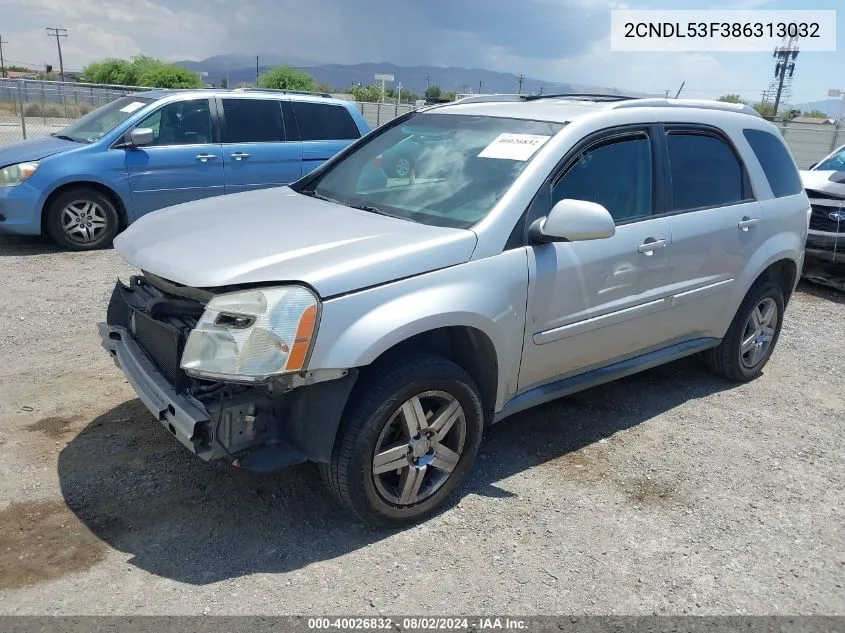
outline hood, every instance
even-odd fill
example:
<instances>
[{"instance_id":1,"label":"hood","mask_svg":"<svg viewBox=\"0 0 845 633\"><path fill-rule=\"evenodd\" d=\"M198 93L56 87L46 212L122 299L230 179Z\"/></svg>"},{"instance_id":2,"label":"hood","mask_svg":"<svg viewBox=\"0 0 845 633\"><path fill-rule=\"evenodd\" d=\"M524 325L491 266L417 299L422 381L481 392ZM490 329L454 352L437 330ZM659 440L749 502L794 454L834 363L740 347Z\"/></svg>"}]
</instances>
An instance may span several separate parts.
<instances>
[{"instance_id":1,"label":"hood","mask_svg":"<svg viewBox=\"0 0 845 633\"><path fill-rule=\"evenodd\" d=\"M0 146L0 167L27 161L39 160L48 156L70 149L82 147L82 144L49 136L26 140L21 142Z\"/></svg>"},{"instance_id":2,"label":"hood","mask_svg":"<svg viewBox=\"0 0 845 633\"><path fill-rule=\"evenodd\" d=\"M805 189L810 190L808 197L813 198L813 191L822 193L831 194L835 196L845 198L845 172L840 171L822 170L802 170L800 173L803 185Z\"/></svg>"},{"instance_id":3,"label":"hood","mask_svg":"<svg viewBox=\"0 0 845 633\"><path fill-rule=\"evenodd\" d=\"M323 298L470 261L477 238L471 230L434 227L354 209L299 194L284 186L228 195L187 203L151 213L139 219L114 240L115 248L128 263L166 279L188 286L210 288L230 285L263 282L304 282L311 285Z\"/></svg>"}]
</instances>

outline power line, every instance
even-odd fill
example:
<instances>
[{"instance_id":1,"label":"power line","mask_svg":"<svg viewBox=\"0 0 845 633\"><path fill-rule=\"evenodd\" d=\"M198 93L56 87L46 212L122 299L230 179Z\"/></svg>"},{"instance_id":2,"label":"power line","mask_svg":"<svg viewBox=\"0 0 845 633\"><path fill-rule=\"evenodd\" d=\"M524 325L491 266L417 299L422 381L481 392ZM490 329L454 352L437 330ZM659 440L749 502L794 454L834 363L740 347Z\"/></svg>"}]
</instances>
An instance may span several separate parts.
<instances>
[{"instance_id":1,"label":"power line","mask_svg":"<svg viewBox=\"0 0 845 633\"><path fill-rule=\"evenodd\" d=\"M46 30L49 37L55 37L57 45L60 69L60 81L64 82L65 81L60 38L67 38L67 29L50 27L47 27Z\"/></svg>"},{"instance_id":2,"label":"power line","mask_svg":"<svg viewBox=\"0 0 845 633\"><path fill-rule=\"evenodd\" d=\"M10 42L2 40L2 34L0 34L0 77L6 77L2 48L3 44L7 44Z\"/></svg>"}]
</instances>

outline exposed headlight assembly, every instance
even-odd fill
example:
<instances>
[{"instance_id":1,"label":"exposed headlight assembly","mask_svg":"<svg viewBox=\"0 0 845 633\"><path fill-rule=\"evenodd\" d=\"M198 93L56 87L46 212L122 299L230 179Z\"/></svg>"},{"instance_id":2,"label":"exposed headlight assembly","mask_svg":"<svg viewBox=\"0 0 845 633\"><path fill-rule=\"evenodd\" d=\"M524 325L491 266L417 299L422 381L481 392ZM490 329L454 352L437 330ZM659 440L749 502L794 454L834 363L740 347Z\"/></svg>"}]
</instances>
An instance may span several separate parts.
<instances>
[{"instance_id":1,"label":"exposed headlight assembly","mask_svg":"<svg viewBox=\"0 0 845 633\"><path fill-rule=\"evenodd\" d=\"M0 169L0 187L5 187L18 185L28 179L37 169L39 165L39 161L30 161L6 166Z\"/></svg>"},{"instance_id":2,"label":"exposed headlight assembly","mask_svg":"<svg viewBox=\"0 0 845 633\"><path fill-rule=\"evenodd\" d=\"M278 375L303 370L317 326L319 302L316 296L304 286L292 286L261 288L218 295L209 302L195 329L190 332L182 357L181 366L188 374L199 378L245 382L261 382Z\"/></svg>"}]
</instances>

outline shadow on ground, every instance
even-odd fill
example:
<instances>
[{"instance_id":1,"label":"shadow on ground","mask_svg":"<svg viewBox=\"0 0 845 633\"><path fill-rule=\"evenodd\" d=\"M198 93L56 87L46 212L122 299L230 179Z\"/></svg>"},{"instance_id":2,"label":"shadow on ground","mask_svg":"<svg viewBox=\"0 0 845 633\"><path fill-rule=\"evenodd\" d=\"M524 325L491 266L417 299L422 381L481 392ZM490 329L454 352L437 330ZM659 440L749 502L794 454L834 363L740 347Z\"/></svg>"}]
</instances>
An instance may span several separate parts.
<instances>
[{"instance_id":1,"label":"shadow on ground","mask_svg":"<svg viewBox=\"0 0 845 633\"><path fill-rule=\"evenodd\" d=\"M797 291L822 299L831 301L835 303L845 304L845 291L836 288L830 285L813 281L802 279L797 286Z\"/></svg>"},{"instance_id":2,"label":"shadow on ground","mask_svg":"<svg viewBox=\"0 0 845 633\"><path fill-rule=\"evenodd\" d=\"M207 464L184 450L148 413L137 399L120 405L91 422L62 451L57 462L64 502L96 536L118 550L131 554L131 563L154 574L187 583L202 584L259 572L280 572L298 569L316 561L335 558L390 536L393 532L368 528L350 520L323 492L316 467L308 464L265 475L239 471L222 462ZM696 358L692 357L516 415L489 430L481 449L483 455L458 496L470 494L500 497L513 495L497 487L496 482L538 464L563 456L617 432L638 425L687 401L707 396L732 386L707 374Z\"/></svg>"},{"instance_id":3,"label":"shadow on ground","mask_svg":"<svg viewBox=\"0 0 845 633\"><path fill-rule=\"evenodd\" d=\"M21 256L38 255L63 252L61 248L53 242L50 238L42 236L18 236L0 235L0 257L9 256Z\"/></svg>"}]
</instances>

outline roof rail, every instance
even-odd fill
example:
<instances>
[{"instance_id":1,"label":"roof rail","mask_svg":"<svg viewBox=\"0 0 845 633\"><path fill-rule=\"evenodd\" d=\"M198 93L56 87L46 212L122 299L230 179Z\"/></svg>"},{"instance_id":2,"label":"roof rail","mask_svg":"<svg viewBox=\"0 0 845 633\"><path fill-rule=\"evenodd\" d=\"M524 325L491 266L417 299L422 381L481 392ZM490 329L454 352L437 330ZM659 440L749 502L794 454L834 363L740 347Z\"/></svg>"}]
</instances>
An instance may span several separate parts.
<instances>
[{"instance_id":1,"label":"roof rail","mask_svg":"<svg viewBox=\"0 0 845 633\"><path fill-rule=\"evenodd\" d=\"M762 116L754 108L746 104L733 103L717 101L696 99L642 98L622 103L618 103L611 106L614 109L634 107L665 107L692 108L727 111L747 114L758 117Z\"/></svg>"},{"instance_id":2,"label":"roof rail","mask_svg":"<svg viewBox=\"0 0 845 633\"><path fill-rule=\"evenodd\" d=\"M544 99L564 99L590 101L618 101L629 100L639 98L633 96L612 94L594 93L553 93L549 94L501 94L479 95L470 96L451 102L464 104L469 103L504 102L526 102Z\"/></svg>"},{"instance_id":3,"label":"roof rail","mask_svg":"<svg viewBox=\"0 0 845 633\"><path fill-rule=\"evenodd\" d=\"M332 94L321 92L304 91L281 89L259 88L236 88L231 91L242 93L248 92L267 93L288 94L312 96L317 96L327 98L332 98Z\"/></svg>"}]
</instances>

